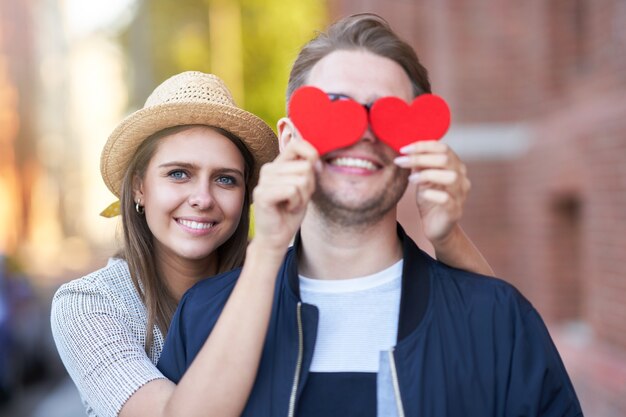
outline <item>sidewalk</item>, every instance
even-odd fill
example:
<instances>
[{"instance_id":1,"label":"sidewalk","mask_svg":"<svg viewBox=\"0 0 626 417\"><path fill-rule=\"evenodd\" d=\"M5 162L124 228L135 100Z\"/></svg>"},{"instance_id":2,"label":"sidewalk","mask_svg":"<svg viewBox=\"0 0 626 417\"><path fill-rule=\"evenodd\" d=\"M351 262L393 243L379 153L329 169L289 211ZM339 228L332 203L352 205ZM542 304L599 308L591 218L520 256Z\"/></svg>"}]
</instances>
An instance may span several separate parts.
<instances>
[{"instance_id":1,"label":"sidewalk","mask_svg":"<svg viewBox=\"0 0 626 417\"><path fill-rule=\"evenodd\" d=\"M48 383L38 385L18 394L14 401L8 409L4 410L0 410L0 417L85 417L86 413L74 384L68 377L55 384Z\"/></svg>"}]
</instances>

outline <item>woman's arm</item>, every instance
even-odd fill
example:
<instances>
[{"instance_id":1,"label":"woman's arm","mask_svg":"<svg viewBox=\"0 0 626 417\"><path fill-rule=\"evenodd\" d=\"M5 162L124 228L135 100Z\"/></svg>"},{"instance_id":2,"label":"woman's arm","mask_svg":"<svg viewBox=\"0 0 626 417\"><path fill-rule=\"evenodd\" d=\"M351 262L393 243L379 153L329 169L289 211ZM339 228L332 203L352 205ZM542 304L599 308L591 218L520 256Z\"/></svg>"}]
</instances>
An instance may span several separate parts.
<instances>
[{"instance_id":1,"label":"woman's arm","mask_svg":"<svg viewBox=\"0 0 626 417\"><path fill-rule=\"evenodd\" d=\"M494 275L493 270L481 253L461 228L459 222L462 216L464 202L471 187L465 165L447 144L435 141L423 141L408 145L402 149L402 155L395 160L398 165L411 170L409 181L416 184L416 203L420 213L424 233L433 245L436 256L440 261L457 268L486 275Z\"/></svg>"},{"instance_id":2,"label":"woman's arm","mask_svg":"<svg viewBox=\"0 0 626 417\"><path fill-rule=\"evenodd\" d=\"M116 417L123 405L134 392L147 383L164 378L145 352L142 341L145 337L145 317L141 317L143 307L135 291L125 261L111 262L107 267L64 285L57 291L52 302L51 325L55 343L64 365L75 384L87 408L92 409L94 414L100 417Z\"/></svg>"}]
</instances>

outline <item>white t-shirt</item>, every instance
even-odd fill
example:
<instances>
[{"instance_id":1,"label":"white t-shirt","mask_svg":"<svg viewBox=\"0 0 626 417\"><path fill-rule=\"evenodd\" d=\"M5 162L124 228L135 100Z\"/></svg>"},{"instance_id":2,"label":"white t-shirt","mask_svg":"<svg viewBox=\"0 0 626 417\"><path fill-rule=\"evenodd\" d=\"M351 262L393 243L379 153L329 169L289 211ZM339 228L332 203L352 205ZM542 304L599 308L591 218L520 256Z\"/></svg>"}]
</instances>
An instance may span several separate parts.
<instances>
[{"instance_id":1,"label":"white t-shirt","mask_svg":"<svg viewBox=\"0 0 626 417\"><path fill-rule=\"evenodd\" d=\"M305 303L315 305L319 311L319 322L316 342L310 372L378 372L380 352L389 350L396 343L401 291L401 282L403 261L401 260L384 270L365 277L337 280L324 280L308 278L300 275L300 295Z\"/></svg>"}]
</instances>

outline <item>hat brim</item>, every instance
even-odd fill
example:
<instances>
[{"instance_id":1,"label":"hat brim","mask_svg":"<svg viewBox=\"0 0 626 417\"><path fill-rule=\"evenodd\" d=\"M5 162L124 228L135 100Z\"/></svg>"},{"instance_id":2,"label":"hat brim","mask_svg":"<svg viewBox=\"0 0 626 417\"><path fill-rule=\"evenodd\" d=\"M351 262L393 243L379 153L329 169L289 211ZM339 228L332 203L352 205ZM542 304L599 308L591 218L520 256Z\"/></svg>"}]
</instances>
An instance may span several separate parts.
<instances>
[{"instance_id":1,"label":"hat brim","mask_svg":"<svg viewBox=\"0 0 626 417\"><path fill-rule=\"evenodd\" d=\"M258 181L260 167L264 164L273 160L277 155L279 151L277 138L274 132L263 120L251 113L236 107L218 104L188 103L166 103L135 111L121 122L108 138L101 155L101 171L102 177L109 190L119 198L121 191L121 186L125 172L140 144L151 135L169 127L198 124L221 128L239 137L251 153L255 161L255 165L249 183L249 190L253 189Z\"/></svg>"}]
</instances>

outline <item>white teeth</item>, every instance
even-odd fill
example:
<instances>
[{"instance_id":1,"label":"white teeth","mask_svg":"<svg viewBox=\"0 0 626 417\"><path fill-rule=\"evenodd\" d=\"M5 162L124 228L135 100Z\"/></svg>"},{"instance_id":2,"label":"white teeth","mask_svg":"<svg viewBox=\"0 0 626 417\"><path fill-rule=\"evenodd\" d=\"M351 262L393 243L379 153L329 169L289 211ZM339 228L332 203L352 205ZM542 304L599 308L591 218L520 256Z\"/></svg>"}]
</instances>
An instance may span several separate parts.
<instances>
[{"instance_id":1,"label":"white teeth","mask_svg":"<svg viewBox=\"0 0 626 417\"><path fill-rule=\"evenodd\" d=\"M198 222L189 220L179 219L178 222L183 225L189 228L199 230L204 230L213 227L214 223L212 223Z\"/></svg>"},{"instance_id":2,"label":"white teeth","mask_svg":"<svg viewBox=\"0 0 626 417\"><path fill-rule=\"evenodd\" d=\"M370 170L376 170L376 165L371 162L366 160L348 157L340 157L332 160L330 163L335 166L350 167L360 168Z\"/></svg>"}]
</instances>

